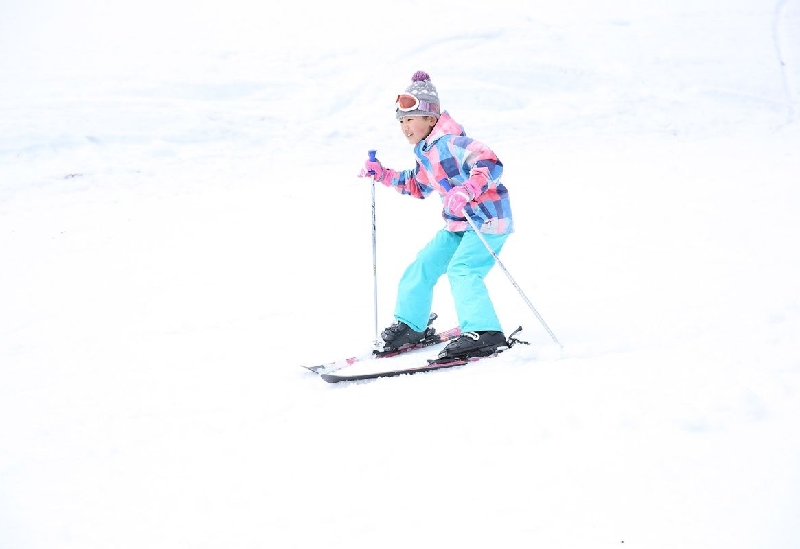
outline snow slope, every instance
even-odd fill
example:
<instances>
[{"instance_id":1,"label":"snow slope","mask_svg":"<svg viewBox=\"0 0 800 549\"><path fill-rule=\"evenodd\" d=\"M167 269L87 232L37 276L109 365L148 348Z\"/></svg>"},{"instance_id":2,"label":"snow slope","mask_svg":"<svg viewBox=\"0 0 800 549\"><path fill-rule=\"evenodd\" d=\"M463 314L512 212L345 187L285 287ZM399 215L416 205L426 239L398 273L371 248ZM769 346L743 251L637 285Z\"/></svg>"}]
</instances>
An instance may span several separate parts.
<instances>
[{"instance_id":1,"label":"snow slope","mask_svg":"<svg viewBox=\"0 0 800 549\"><path fill-rule=\"evenodd\" d=\"M800 220L800 2L739 0L568 2L407 2L379 16L370 2L348 1L321 7L303 0L276 10L239 0L227 3L35 1L0 6L0 546L5 549L363 547L793 548L800 545L800 423ZM354 384L328 385L296 366L302 362L336 359L368 348L374 336L370 184L355 177L369 148L392 168L411 167L412 154L394 119L392 100L418 68L430 72L446 108L470 135L491 145L504 163L518 228L501 255L502 262L563 344L556 346L499 268L486 279L507 332L522 324L529 345L465 368ZM403 268L440 225L438 200L415 201L378 188L376 208L378 310L381 326L390 323L396 282ZM445 279L434 301L442 330L456 323Z\"/></svg>"}]
</instances>

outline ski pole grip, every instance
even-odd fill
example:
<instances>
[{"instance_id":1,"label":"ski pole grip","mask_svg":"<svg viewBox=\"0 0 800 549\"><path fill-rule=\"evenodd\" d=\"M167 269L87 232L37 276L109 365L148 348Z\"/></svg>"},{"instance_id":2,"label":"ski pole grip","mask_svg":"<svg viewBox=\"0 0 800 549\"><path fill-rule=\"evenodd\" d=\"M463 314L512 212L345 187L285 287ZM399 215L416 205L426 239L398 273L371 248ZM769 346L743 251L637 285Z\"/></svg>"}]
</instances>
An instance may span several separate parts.
<instances>
[{"instance_id":1,"label":"ski pole grip","mask_svg":"<svg viewBox=\"0 0 800 549\"><path fill-rule=\"evenodd\" d=\"M374 162L376 161L376 150L369 150L368 153L368 157L369 161ZM374 170L369 170L368 174L372 175L376 175Z\"/></svg>"}]
</instances>

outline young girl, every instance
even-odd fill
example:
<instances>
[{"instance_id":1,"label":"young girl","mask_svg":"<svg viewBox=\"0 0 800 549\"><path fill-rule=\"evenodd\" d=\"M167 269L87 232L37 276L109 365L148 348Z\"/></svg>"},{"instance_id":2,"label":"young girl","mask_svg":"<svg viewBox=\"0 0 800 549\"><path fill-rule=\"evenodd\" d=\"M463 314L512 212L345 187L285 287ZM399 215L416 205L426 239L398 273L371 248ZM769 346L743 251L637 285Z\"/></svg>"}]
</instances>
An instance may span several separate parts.
<instances>
[{"instance_id":1,"label":"young girl","mask_svg":"<svg viewBox=\"0 0 800 549\"><path fill-rule=\"evenodd\" d=\"M462 127L452 119L446 111L441 111L438 94L427 73L418 70L412 77L411 85L396 99L396 114L402 133L414 147L416 165L414 169L399 171L386 168L377 160L367 160L360 176L369 177L403 194L422 199L435 192L442 197L444 226L421 251L405 271L399 283L395 313L396 322L382 332L383 350L390 350L414 344L423 339L432 304L434 285L444 273L448 276L462 335L448 344L439 354L439 358L460 358L487 354L507 343L483 279L496 262L487 245L498 255L513 228L508 192L501 182L502 164L492 150L482 143L467 137ZM465 216L470 218L481 233L486 243L475 232Z\"/></svg>"}]
</instances>

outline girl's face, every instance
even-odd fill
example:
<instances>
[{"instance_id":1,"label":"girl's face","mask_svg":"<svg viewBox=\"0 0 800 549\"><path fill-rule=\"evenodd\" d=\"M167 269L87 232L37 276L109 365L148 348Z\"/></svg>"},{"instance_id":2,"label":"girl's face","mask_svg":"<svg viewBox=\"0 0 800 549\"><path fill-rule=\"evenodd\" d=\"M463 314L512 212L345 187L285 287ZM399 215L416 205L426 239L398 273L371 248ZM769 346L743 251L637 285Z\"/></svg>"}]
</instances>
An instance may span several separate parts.
<instances>
[{"instance_id":1,"label":"girl's face","mask_svg":"<svg viewBox=\"0 0 800 549\"><path fill-rule=\"evenodd\" d=\"M399 119L401 130L408 140L410 144L415 145L428 136L431 132L437 121L436 117L430 116L410 116Z\"/></svg>"}]
</instances>

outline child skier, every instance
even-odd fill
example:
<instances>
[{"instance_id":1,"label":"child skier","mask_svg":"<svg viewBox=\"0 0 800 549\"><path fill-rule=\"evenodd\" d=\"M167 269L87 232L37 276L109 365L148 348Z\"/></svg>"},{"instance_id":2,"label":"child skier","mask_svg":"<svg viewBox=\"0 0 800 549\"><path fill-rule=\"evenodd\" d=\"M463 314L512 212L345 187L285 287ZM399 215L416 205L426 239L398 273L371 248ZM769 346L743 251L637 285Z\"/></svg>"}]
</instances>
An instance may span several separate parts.
<instances>
[{"instance_id":1,"label":"child skier","mask_svg":"<svg viewBox=\"0 0 800 549\"><path fill-rule=\"evenodd\" d=\"M432 304L434 285L445 272L449 280L462 335L448 344L439 354L439 358L461 358L488 354L507 343L483 279L496 261L487 246L497 255L514 228L507 189L500 181L502 164L492 150L482 143L467 137L462 127L440 108L439 96L427 73L418 70L412 77L411 85L396 98L396 116L403 134L413 146L417 164L414 169L399 171L386 168L377 160L367 160L359 176L369 177L403 194L422 199L435 192L442 196L444 226L417 255L400 279L394 316L397 321L381 333L384 350L397 349L423 340ZM470 218L483 237L473 230L466 217Z\"/></svg>"}]
</instances>

